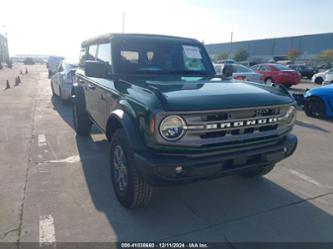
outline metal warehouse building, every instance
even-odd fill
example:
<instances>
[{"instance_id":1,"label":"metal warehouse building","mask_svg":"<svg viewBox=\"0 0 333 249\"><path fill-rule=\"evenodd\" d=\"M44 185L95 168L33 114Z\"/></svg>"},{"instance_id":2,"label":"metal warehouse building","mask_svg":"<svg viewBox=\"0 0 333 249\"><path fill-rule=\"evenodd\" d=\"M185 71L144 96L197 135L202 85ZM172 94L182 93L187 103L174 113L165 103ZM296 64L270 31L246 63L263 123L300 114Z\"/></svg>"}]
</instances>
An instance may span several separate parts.
<instances>
[{"instance_id":1,"label":"metal warehouse building","mask_svg":"<svg viewBox=\"0 0 333 249\"><path fill-rule=\"evenodd\" d=\"M0 35L0 63L3 63L8 61L9 60L9 56L8 47L7 38L1 34Z\"/></svg>"},{"instance_id":2,"label":"metal warehouse building","mask_svg":"<svg viewBox=\"0 0 333 249\"><path fill-rule=\"evenodd\" d=\"M237 50L242 49L246 49L249 54L249 61L258 59L265 60L269 60L277 56L286 56L289 50L294 49L301 51L303 54L300 59L306 60L310 60L314 58L318 54L324 50L333 48L333 33L325 33L323 34L319 34L298 36L290 37L267 39L245 41L229 43L211 44L206 45L208 51L210 55L215 55L221 53L226 52L230 54L234 54Z\"/></svg>"}]
</instances>

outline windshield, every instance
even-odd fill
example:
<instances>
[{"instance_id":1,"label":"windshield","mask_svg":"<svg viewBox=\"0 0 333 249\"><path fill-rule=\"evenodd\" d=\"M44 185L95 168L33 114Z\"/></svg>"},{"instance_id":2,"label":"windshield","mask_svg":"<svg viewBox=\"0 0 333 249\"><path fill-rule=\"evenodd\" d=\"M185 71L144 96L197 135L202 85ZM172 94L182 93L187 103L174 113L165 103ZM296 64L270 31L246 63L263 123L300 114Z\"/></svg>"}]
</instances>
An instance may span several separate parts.
<instances>
[{"instance_id":1,"label":"windshield","mask_svg":"<svg viewBox=\"0 0 333 249\"><path fill-rule=\"evenodd\" d=\"M184 43L178 41L162 40L131 39L129 40L122 40L115 43L113 52L115 57L115 69L117 73L134 74L151 74L186 75L194 75L209 76L215 74L210 59L202 46L198 44Z\"/></svg>"}]
</instances>

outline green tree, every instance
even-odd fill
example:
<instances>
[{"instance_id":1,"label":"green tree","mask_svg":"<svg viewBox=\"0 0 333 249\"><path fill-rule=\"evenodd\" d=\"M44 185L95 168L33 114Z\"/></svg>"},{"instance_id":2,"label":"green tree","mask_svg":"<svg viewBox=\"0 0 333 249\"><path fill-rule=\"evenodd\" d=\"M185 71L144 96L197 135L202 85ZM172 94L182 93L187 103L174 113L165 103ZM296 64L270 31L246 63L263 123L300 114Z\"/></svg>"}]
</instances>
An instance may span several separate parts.
<instances>
[{"instance_id":1,"label":"green tree","mask_svg":"<svg viewBox=\"0 0 333 249\"><path fill-rule=\"evenodd\" d=\"M302 52L296 49L292 49L290 50L289 50L287 55L290 61L291 60L293 62L303 54Z\"/></svg>"},{"instance_id":2,"label":"green tree","mask_svg":"<svg viewBox=\"0 0 333 249\"><path fill-rule=\"evenodd\" d=\"M241 49L243 48L239 49L235 52L234 56L234 60L237 61L246 61L248 59L249 55L247 50L245 49Z\"/></svg>"},{"instance_id":3,"label":"green tree","mask_svg":"<svg viewBox=\"0 0 333 249\"><path fill-rule=\"evenodd\" d=\"M223 52L221 53L220 53L214 56L214 62L216 62L227 59L229 58L229 54L227 52Z\"/></svg>"},{"instance_id":4,"label":"green tree","mask_svg":"<svg viewBox=\"0 0 333 249\"><path fill-rule=\"evenodd\" d=\"M317 60L321 62L322 63L323 63L328 66L331 67L333 63L333 49L327 49L322 52L317 56Z\"/></svg>"}]
</instances>

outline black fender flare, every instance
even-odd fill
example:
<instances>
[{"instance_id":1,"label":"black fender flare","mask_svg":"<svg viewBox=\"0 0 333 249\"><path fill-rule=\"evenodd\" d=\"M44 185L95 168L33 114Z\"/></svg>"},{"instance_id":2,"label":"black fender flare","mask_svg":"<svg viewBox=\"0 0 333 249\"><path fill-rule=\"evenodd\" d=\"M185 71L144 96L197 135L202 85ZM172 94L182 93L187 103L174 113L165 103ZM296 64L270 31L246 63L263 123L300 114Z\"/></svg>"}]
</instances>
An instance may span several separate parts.
<instances>
[{"instance_id":1,"label":"black fender flare","mask_svg":"<svg viewBox=\"0 0 333 249\"><path fill-rule=\"evenodd\" d=\"M110 141L113 134L115 130L119 128L123 128L127 136L129 144L134 151L139 151L146 150L145 144L144 144L142 136L131 115L125 111L120 109L118 109L113 111L110 115L108 119L106 128L106 132L105 132L108 139Z\"/></svg>"},{"instance_id":2,"label":"black fender flare","mask_svg":"<svg viewBox=\"0 0 333 249\"><path fill-rule=\"evenodd\" d=\"M84 91L83 87L75 83L72 88L71 92L72 100L76 103L72 103L77 105L77 109L79 113L85 113L87 112L86 108L86 104Z\"/></svg>"}]
</instances>

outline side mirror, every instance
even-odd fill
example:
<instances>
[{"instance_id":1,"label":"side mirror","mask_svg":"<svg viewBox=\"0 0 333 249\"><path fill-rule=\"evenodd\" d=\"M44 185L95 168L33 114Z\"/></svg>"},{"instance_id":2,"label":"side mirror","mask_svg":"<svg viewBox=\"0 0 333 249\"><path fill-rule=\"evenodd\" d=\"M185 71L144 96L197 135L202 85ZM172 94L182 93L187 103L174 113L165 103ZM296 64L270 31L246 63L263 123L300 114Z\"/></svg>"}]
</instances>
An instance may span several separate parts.
<instances>
[{"instance_id":1,"label":"side mirror","mask_svg":"<svg viewBox=\"0 0 333 249\"><path fill-rule=\"evenodd\" d=\"M88 77L102 78L106 78L108 70L107 65L103 62L87 60L85 63L84 67L85 69L85 75Z\"/></svg>"},{"instance_id":2,"label":"side mirror","mask_svg":"<svg viewBox=\"0 0 333 249\"><path fill-rule=\"evenodd\" d=\"M225 64L222 71L223 75L225 78L229 78L232 77L233 73L233 66L230 64Z\"/></svg>"}]
</instances>

